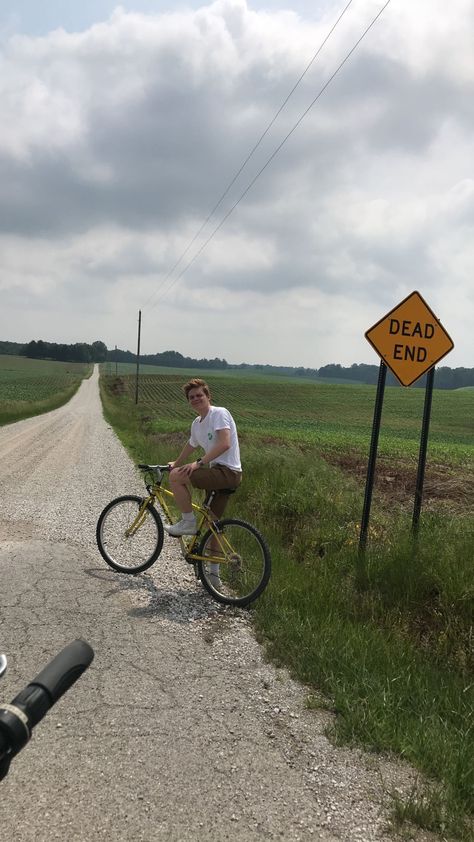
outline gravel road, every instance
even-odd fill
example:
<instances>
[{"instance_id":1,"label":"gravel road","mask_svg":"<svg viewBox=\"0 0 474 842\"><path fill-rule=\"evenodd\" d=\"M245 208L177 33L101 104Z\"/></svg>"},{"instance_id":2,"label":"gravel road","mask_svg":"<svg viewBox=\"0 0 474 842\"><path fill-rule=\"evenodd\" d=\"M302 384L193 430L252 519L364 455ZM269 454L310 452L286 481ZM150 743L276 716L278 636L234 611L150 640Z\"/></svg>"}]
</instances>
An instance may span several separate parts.
<instances>
[{"instance_id":1,"label":"gravel road","mask_svg":"<svg viewBox=\"0 0 474 842\"><path fill-rule=\"evenodd\" d=\"M12 765L9 777L2 784L2 838L6 840L170 840L347 840L351 842L394 839L387 831L388 790L409 790L414 778L410 770L397 762L333 746L325 735L332 715L304 707L308 690L291 680L285 671L266 664L252 633L248 613L218 606L202 589L168 537L159 561L145 574L130 578L109 570L97 552L94 536L98 513L111 498L122 493L141 493L141 480L130 459L101 414L97 370L65 407L0 429L0 554L1 594L0 647L8 656L10 668L0 684L2 701L8 701L63 646L77 636L89 640L96 653L93 665L36 729L34 738Z\"/></svg>"}]
</instances>

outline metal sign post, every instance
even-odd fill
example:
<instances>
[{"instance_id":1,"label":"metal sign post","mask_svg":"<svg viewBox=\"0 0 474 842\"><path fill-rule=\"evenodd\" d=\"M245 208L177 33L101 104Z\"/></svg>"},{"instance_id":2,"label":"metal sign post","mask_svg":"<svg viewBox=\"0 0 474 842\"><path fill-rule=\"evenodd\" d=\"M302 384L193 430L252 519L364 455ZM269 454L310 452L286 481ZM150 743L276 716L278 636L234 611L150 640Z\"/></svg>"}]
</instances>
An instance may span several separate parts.
<instances>
[{"instance_id":1,"label":"metal sign post","mask_svg":"<svg viewBox=\"0 0 474 842\"><path fill-rule=\"evenodd\" d=\"M375 467L382 410L387 368L383 361L380 362L379 372L375 405L371 440L367 473L364 504L361 525L359 543L359 551L364 551L366 546L372 496L375 473Z\"/></svg>"},{"instance_id":2,"label":"metal sign post","mask_svg":"<svg viewBox=\"0 0 474 842\"><path fill-rule=\"evenodd\" d=\"M418 534L419 521L421 510L424 480L425 469L428 438L432 399L435 367L428 372L425 393L425 398L423 418L420 445L417 475L414 506L412 524L412 529L415 536Z\"/></svg>"}]
</instances>

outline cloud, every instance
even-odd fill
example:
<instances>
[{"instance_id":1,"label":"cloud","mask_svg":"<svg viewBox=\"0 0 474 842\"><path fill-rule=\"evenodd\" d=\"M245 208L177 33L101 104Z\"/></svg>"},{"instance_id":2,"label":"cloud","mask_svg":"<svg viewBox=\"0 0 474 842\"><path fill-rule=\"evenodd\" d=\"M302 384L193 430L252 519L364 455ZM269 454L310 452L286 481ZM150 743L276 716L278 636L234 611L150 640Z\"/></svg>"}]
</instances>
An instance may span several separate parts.
<instances>
[{"instance_id":1,"label":"cloud","mask_svg":"<svg viewBox=\"0 0 474 842\"><path fill-rule=\"evenodd\" d=\"M381 3L365 0L349 11L206 228L170 277L166 278L294 84L340 12L332 2L319 20L290 10L276 12L252 10L243 0L221 0L194 10L146 15L117 8L111 17L75 34L59 28L41 37L5 36L0 61L0 179L0 285L3 302L0 329L3 338L11 338L12 319L21 315L22 329L51 341L67 341L71 333L87 341L101 338L108 344L134 348L135 312L144 306L144 325L160 323L160 332L143 333L146 353L170 347L190 355L305 365L372 360L372 350L364 345L363 332L415 287L441 315L450 289L456 289L463 306L459 313L449 304L452 332L459 364L472 365L472 346L466 309L473 271L472 104L474 12L469 0L453 0L448 9L440 0L427 0L395 11L392 4L196 260L197 250L241 195L326 82L378 10ZM199 340L193 332L196 308L200 313Z\"/></svg>"}]
</instances>

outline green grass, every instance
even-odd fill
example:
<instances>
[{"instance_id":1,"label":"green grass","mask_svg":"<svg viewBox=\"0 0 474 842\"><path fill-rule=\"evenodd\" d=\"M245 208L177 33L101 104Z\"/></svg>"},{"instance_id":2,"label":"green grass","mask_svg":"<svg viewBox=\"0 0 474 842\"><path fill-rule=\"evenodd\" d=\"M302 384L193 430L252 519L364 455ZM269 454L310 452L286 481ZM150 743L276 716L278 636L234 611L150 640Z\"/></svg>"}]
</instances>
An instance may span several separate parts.
<instances>
[{"instance_id":1,"label":"green grass","mask_svg":"<svg viewBox=\"0 0 474 842\"><path fill-rule=\"evenodd\" d=\"M84 377L90 376L92 369L91 365L43 360L32 360L18 356L0 355L0 426L49 411L66 403L77 390Z\"/></svg>"},{"instance_id":2,"label":"green grass","mask_svg":"<svg viewBox=\"0 0 474 842\"><path fill-rule=\"evenodd\" d=\"M472 582L474 531L472 508L447 507L441 497L429 511L422 511L418 542L412 539L407 508L375 494L366 555L358 554L358 538L365 482L327 462L328 450L351 454L364 439L367 453L375 388L261 382L210 378L216 403L229 406L241 429L244 481L230 504L230 511L257 524L271 545L274 567L270 585L251 611L256 628L270 658L285 665L337 714L331 737L337 742L364 746L371 750L395 752L418 768L427 780L404 801L394 797L394 823L409 821L467 840L474 839L474 590ZM136 460L162 461L175 457L186 440L191 414L178 387L184 381L181 374L144 383L138 407L128 380L110 378L100 383L105 413ZM473 393L434 392L431 453L458 483L466 482L473 463L472 439ZM383 418L386 462L401 456L412 461L417 452L424 398L422 391L388 389ZM325 429L324 438L309 436L311 426Z\"/></svg>"}]
</instances>

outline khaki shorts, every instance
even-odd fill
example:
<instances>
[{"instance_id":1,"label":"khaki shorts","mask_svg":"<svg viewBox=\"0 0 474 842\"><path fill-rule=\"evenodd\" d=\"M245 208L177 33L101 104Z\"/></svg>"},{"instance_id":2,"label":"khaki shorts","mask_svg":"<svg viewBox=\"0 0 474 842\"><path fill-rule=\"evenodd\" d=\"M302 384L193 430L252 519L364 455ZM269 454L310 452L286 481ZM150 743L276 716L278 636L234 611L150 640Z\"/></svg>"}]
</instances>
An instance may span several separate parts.
<instances>
[{"instance_id":1,"label":"khaki shorts","mask_svg":"<svg viewBox=\"0 0 474 842\"><path fill-rule=\"evenodd\" d=\"M218 491L221 489L235 489L240 485L242 478L242 473L231 469L226 466L217 464L211 467L207 467L197 468L192 474L190 480L193 487L210 491ZM217 519L221 518L229 499L229 495L217 493L212 502L211 508Z\"/></svg>"}]
</instances>

